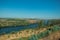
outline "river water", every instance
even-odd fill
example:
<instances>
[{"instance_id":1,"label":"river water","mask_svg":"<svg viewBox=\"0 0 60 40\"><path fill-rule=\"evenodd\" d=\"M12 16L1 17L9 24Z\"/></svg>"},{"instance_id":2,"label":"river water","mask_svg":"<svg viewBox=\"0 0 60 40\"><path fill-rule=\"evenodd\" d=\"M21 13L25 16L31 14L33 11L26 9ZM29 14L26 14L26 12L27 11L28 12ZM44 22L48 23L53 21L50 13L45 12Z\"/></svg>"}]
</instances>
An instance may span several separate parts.
<instances>
[{"instance_id":1,"label":"river water","mask_svg":"<svg viewBox=\"0 0 60 40\"><path fill-rule=\"evenodd\" d=\"M10 26L4 28L0 28L0 34L5 33L9 33L14 31L18 31L31 28L37 28L38 27L38 23L33 23L35 24L30 24L26 26L15 26L17 27L12 26L8 27ZM46 21L43 21L42 25L44 25L44 26L48 24L48 20L44 20Z\"/></svg>"},{"instance_id":2,"label":"river water","mask_svg":"<svg viewBox=\"0 0 60 40\"><path fill-rule=\"evenodd\" d=\"M38 27L38 24L36 23L34 24L30 24L26 26L18 26L14 27L14 26L4 28L0 28L0 34L5 33L9 33L14 31L18 31L30 28L34 28Z\"/></svg>"}]
</instances>

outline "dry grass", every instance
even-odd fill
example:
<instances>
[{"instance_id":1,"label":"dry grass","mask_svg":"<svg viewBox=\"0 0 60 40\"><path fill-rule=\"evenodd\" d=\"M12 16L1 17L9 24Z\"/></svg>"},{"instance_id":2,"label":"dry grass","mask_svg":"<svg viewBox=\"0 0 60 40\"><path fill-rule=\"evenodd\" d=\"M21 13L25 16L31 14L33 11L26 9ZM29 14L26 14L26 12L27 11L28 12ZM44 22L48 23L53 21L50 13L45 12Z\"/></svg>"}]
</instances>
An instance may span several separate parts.
<instances>
[{"instance_id":1,"label":"dry grass","mask_svg":"<svg viewBox=\"0 0 60 40\"><path fill-rule=\"evenodd\" d=\"M41 29L41 28L38 30L32 30L34 29L25 30L12 34L8 34L0 36L0 40L6 40L17 39L23 37L28 37L34 34L37 34L46 30L46 28Z\"/></svg>"}]
</instances>

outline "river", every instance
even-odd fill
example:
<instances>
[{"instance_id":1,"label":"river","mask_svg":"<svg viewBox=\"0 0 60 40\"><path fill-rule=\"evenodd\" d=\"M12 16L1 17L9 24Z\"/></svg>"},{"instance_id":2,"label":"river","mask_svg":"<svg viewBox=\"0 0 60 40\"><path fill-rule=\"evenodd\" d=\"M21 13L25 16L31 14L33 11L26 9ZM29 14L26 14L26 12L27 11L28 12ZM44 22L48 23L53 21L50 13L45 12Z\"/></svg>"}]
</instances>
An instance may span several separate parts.
<instances>
[{"instance_id":1,"label":"river","mask_svg":"<svg viewBox=\"0 0 60 40\"><path fill-rule=\"evenodd\" d=\"M0 28L0 34L5 33L9 33L14 31L18 31L31 28L37 28L38 27L38 23L33 23L35 24L30 24L26 26L15 26L17 27L11 26L10 27L8 26L9 27ZM41 24L45 26L48 25L48 20L44 20L46 21L42 21L44 22Z\"/></svg>"},{"instance_id":2,"label":"river","mask_svg":"<svg viewBox=\"0 0 60 40\"><path fill-rule=\"evenodd\" d=\"M38 27L38 24L36 23L34 24L30 24L26 26L18 26L14 27L14 26L9 27L9 26L4 28L0 28L0 34L13 32L14 31L18 31L30 28L34 28Z\"/></svg>"}]
</instances>

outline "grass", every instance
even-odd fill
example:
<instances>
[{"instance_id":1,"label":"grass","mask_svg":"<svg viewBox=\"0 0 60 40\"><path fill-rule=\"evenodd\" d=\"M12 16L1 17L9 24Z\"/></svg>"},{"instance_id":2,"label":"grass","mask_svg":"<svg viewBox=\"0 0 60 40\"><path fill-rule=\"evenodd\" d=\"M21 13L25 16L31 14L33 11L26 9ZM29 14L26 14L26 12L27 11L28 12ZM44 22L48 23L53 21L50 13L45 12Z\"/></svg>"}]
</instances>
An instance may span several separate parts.
<instances>
[{"instance_id":1,"label":"grass","mask_svg":"<svg viewBox=\"0 0 60 40\"><path fill-rule=\"evenodd\" d=\"M37 40L45 37L49 35L50 33L59 31L60 29L60 27L56 26L55 26L51 29L53 30L47 30L43 32L36 34L33 35L28 38L25 39L27 40ZM22 40L25 40L23 37Z\"/></svg>"},{"instance_id":2,"label":"grass","mask_svg":"<svg viewBox=\"0 0 60 40\"><path fill-rule=\"evenodd\" d=\"M17 26L22 25L26 25L31 24L27 21L22 19L0 19L0 27L12 26Z\"/></svg>"}]
</instances>

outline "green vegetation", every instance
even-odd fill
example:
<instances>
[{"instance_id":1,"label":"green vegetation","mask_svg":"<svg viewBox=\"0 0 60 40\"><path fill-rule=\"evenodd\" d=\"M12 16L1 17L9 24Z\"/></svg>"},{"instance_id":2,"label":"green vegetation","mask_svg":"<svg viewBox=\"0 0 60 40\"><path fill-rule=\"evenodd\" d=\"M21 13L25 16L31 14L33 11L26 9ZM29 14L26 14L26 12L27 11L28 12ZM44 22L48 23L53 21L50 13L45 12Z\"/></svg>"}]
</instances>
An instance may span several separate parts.
<instances>
[{"instance_id":1,"label":"green vegetation","mask_svg":"<svg viewBox=\"0 0 60 40\"><path fill-rule=\"evenodd\" d=\"M27 21L30 20L37 20L37 24L38 23L40 28L43 27L47 27L56 25L60 25L60 19L52 19L48 20L48 23L46 24L44 24L45 19L39 20L41 19L31 19L33 18L28 19L24 19L14 18L16 19L12 18L0 18L0 27L12 26L16 26L25 25L32 24Z\"/></svg>"},{"instance_id":2,"label":"green vegetation","mask_svg":"<svg viewBox=\"0 0 60 40\"><path fill-rule=\"evenodd\" d=\"M28 37L23 37L19 39L18 40L37 40L45 37L48 36L50 33L52 33L52 32L56 32L56 31L60 30L60 19L51 19L51 20L48 20L48 22L45 24L45 22L44 22L45 20L38 20L37 24L38 23L38 28L35 28L33 30L36 29L36 30L40 28L47 28L47 30L43 32L40 33L40 32L38 34L35 34ZM27 21L28 19L10 19L10 18L6 19L5 18L0 18L0 27L9 27L9 26L20 26L20 25L24 25L25 27L27 25L32 24ZM11 32L10 34L14 34L14 33L17 33L17 31ZM5 33L3 33L3 36ZM33 20L35 20L34 18ZM29 30L28 28L27 30ZM14 38L13 40L15 40ZM28 33L28 31L27 32ZM57 26L58 25L58 26ZM25 29L24 29L25 30ZM33 31L32 31L33 32ZM21 32L20 32L21 33ZM16 40L17 40L17 39Z\"/></svg>"},{"instance_id":3,"label":"green vegetation","mask_svg":"<svg viewBox=\"0 0 60 40\"><path fill-rule=\"evenodd\" d=\"M17 26L22 25L26 25L31 24L29 22L23 19L8 19L0 18L0 27L12 26Z\"/></svg>"},{"instance_id":4,"label":"green vegetation","mask_svg":"<svg viewBox=\"0 0 60 40\"><path fill-rule=\"evenodd\" d=\"M60 19L49 19L51 20L47 20L46 25L44 21L46 20L41 20L38 22L39 28L41 28L52 27L55 25L59 25L60 27Z\"/></svg>"},{"instance_id":5,"label":"green vegetation","mask_svg":"<svg viewBox=\"0 0 60 40\"><path fill-rule=\"evenodd\" d=\"M50 33L55 32L60 30L60 26L54 26L50 31L49 29L43 32L36 34L38 35L35 34L29 37L24 38L20 38L20 40L36 40L40 39L49 35Z\"/></svg>"},{"instance_id":6,"label":"green vegetation","mask_svg":"<svg viewBox=\"0 0 60 40\"><path fill-rule=\"evenodd\" d=\"M18 40L28 40L28 38L27 37L23 37Z\"/></svg>"}]
</instances>

